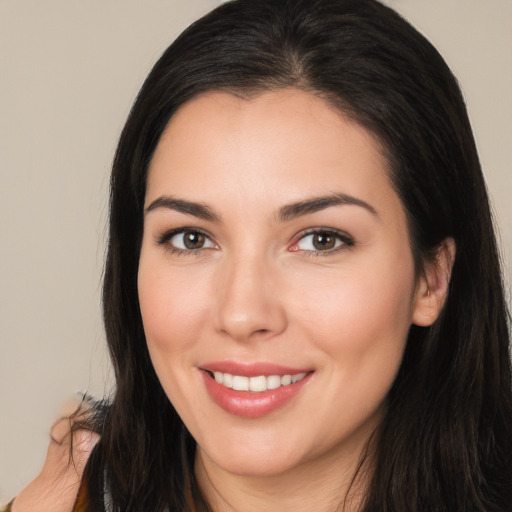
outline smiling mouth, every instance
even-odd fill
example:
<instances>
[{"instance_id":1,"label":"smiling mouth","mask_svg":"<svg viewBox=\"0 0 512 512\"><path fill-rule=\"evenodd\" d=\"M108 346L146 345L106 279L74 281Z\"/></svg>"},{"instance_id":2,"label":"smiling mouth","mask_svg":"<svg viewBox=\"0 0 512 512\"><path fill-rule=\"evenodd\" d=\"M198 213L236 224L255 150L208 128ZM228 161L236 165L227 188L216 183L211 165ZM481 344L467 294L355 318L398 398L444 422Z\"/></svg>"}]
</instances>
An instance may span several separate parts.
<instances>
[{"instance_id":1,"label":"smiling mouth","mask_svg":"<svg viewBox=\"0 0 512 512\"><path fill-rule=\"evenodd\" d=\"M295 374L275 375L268 375L250 376L235 375L228 373L207 371L211 378L226 388L238 391L246 391L255 393L259 393L275 389L297 383L306 377L310 372L304 372Z\"/></svg>"},{"instance_id":2,"label":"smiling mouth","mask_svg":"<svg viewBox=\"0 0 512 512\"><path fill-rule=\"evenodd\" d=\"M312 378L315 371L302 368L291 368L273 364L261 363L243 365L230 362L218 362L209 364L200 368L204 384L209 395L213 402L230 414L244 418L257 419L280 409L297 397Z\"/></svg>"}]
</instances>

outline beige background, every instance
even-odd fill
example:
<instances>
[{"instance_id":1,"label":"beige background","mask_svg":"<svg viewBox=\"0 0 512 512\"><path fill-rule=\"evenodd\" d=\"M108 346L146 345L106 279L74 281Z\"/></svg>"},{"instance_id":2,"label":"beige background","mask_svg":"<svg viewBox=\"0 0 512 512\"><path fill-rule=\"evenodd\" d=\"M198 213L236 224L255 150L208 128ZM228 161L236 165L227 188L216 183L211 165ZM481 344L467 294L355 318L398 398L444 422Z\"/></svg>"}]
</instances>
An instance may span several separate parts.
<instances>
[{"instance_id":1,"label":"beige background","mask_svg":"<svg viewBox=\"0 0 512 512\"><path fill-rule=\"evenodd\" d=\"M0 0L0 343L0 502L15 494L39 469L46 450L48 430L60 407L76 390L87 390L100 396L110 389L111 379L102 331L99 298L104 247L109 168L117 138L136 93L151 65L174 37L194 19L221 2L210 0ZM458 75L465 94L501 232L503 251L509 276L512 257L512 155L512 0L387 0L432 40Z\"/></svg>"}]
</instances>

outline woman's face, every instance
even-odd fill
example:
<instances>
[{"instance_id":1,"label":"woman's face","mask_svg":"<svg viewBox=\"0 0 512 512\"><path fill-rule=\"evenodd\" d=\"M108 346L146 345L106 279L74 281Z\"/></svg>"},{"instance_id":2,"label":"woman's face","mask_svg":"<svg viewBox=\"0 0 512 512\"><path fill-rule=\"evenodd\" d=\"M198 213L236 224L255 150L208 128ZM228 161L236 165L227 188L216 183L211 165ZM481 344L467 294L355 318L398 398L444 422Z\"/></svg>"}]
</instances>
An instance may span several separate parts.
<instances>
[{"instance_id":1,"label":"woman's face","mask_svg":"<svg viewBox=\"0 0 512 512\"><path fill-rule=\"evenodd\" d=\"M158 145L149 170L143 238L138 279L139 298L150 356L163 388L199 446L199 454L209 466L242 475L272 475L327 460L355 461L381 418L384 401L400 365L410 325L416 318L421 281L416 277L404 209L389 180L385 160L375 139L364 128L345 118L314 94L289 89L263 93L249 100L219 92L206 93L187 103L173 116Z\"/></svg>"}]
</instances>

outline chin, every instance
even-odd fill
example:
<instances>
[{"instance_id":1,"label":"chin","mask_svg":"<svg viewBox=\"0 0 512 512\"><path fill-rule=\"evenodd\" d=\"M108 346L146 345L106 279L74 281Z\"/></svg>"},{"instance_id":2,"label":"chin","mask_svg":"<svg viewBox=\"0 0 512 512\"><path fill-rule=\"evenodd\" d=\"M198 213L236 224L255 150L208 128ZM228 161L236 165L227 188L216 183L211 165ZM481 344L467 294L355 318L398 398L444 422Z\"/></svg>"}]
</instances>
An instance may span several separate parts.
<instances>
[{"instance_id":1,"label":"chin","mask_svg":"<svg viewBox=\"0 0 512 512\"><path fill-rule=\"evenodd\" d=\"M300 464L295 458L282 453L264 453L260 452L249 456L245 453L242 455L239 453L226 457L226 454L220 457L213 458L206 455L214 465L219 467L224 471L230 474L254 478L274 477L286 473Z\"/></svg>"},{"instance_id":2,"label":"chin","mask_svg":"<svg viewBox=\"0 0 512 512\"><path fill-rule=\"evenodd\" d=\"M226 425L223 429L218 428L212 435L204 436L202 431L196 438L198 445L197 453L207 462L216 466L231 474L250 476L267 476L276 475L287 471L292 467L300 463L301 456L296 447L304 446L305 442L285 436L280 429L275 430L275 426L269 429L262 426L251 425L251 428L234 428Z\"/></svg>"}]
</instances>

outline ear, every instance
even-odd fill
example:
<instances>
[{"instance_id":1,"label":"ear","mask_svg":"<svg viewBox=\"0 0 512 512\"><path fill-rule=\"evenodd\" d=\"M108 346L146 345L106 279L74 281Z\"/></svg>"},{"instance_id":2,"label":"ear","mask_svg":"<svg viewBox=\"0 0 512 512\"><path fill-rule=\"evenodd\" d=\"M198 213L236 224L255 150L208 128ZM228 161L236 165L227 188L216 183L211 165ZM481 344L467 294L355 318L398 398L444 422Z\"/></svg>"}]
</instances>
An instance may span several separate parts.
<instances>
[{"instance_id":1,"label":"ear","mask_svg":"<svg viewBox=\"0 0 512 512\"><path fill-rule=\"evenodd\" d=\"M432 261L426 262L425 267L418 281L416 289L412 320L412 323L419 326L429 326L433 324L439 315L447 297L453 263L455 259L456 247L453 238L447 238L440 244Z\"/></svg>"}]
</instances>

